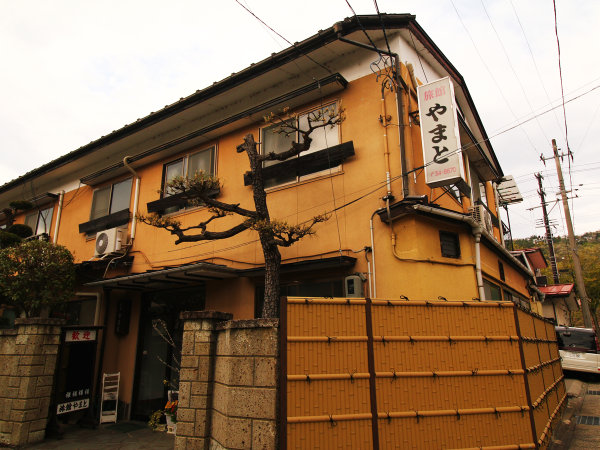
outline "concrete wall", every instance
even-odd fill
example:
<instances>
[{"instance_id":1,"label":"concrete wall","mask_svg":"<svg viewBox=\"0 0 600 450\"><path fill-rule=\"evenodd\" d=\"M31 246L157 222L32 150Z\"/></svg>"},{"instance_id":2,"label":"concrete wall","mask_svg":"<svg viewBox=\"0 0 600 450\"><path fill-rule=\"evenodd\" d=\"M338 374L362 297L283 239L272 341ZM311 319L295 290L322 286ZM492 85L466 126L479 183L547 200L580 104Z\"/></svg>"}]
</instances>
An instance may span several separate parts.
<instances>
[{"instance_id":1,"label":"concrete wall","mask_svg":"<svg viewBox=\"0 0 600 450\"><path fill-rule=\"evenodd\" d=\"M271 319L242 320L231 321L231 315L212 311L182 313L185 320L182 353L177 433L175 445L176 449L200 448L205 449L276 449L277 364L278 346L278 321Z\"/></svg>"},{"instance_id":2,"label":"concrete wall","mask_svg":"<svg viewBox=\"0 0 600 450\"><path fill-rule=\"evenodd\" d=\"M58 353L62 320L53 319L16 319L16 330L0 330L0 446L4 445L18 446L37 442L44 439Z\"/></svg>"}]
</instances>

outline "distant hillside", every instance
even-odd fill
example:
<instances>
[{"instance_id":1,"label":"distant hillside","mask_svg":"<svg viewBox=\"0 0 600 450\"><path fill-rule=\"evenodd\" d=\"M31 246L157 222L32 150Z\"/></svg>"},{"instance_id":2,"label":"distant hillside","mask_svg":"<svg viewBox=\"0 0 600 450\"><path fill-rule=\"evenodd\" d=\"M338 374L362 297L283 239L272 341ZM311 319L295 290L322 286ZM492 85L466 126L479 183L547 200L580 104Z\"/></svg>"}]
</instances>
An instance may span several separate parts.
<instances>
[{"instance_id":1,"label":"distant hillside","mask_svg":"<svg viewBox=\"0 0 600 450\"><path fill-rule=\"evenodd\" d=\"M591 308L598 316L600 312L600 231L590 232L576 237L578 248L578 253L581 261L587 293L591 301ZM568 237L553 237L553 240L557 263L559 271L559 283L574 283L574 272L568 248ZM550 261L547 243L544 236L532 236L528 238L514 240L514 248L519 249L536 247L541 249L550 267ZM551 268L549 267L541 272L548 277L548 283L553 285L553 280Z\"/></svg>"}]
</instances>

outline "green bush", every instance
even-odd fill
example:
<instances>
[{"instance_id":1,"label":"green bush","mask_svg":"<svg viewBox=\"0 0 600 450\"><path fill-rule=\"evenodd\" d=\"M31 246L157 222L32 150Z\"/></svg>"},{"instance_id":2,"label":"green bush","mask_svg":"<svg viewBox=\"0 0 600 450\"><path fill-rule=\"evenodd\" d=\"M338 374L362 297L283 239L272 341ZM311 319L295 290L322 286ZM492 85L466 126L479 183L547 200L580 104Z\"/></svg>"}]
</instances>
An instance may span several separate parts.
<instances>
[{"instance_id":1,"label":"green bush","mask_svg":"<svg viewBox=\"0 0 600 450\"><path fill-rule=\"evenodd\" d=\"M21 237L13 233L4 230L0 230L0 249L2 249L13 246L17 244L21 241Z\"/></svg>"},{"instance_id":2,"label":"green bush","mask_svg":"<svg viewBox=\"0 0 600 450\"><path fill-rule=\"evenodd\" d=\"M30 240L17 245L0 250L0 297L4 297L8 303L24 311L27 317L34 317L39 315L43 307L50 306L66 302L72 297L75 284L75 267L71 253L64 247L40 240Z\"/></svg>"},{"instance_id":3,"label":"green bush","mask_svg":"<svg viewBox=\"0 0 600 450\"><path fill-rule=\"evenodd\" d=\"M27 225L21 224L14 224L7 228L6 232L12 233L22 238L26 238L32 236L33 232L31 228Z\"/></svg>"}]
</instances>

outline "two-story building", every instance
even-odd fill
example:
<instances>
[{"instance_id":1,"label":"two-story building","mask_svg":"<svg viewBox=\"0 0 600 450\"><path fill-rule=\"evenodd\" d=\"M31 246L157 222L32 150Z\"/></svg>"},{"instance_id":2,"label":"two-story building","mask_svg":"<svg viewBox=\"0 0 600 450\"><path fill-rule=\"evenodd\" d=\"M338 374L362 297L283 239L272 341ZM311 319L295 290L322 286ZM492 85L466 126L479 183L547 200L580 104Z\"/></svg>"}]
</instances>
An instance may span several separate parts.
<instances>
[{"instance_id":1,"label":"two-story building","mask_svg":"<svg viewBox=\"0 0 600 450\"><path fill-rule=\"evenodd\" d=\"M271 218L295 224L325 213L330 218L316 227L316 234L282 250L282 294L304 296L366 296L391 299L510 300L529 306L535 294L533 273L505 249L496 188L504 175L462 76L410 14L348 18L290 47L0 186L0 207L14 200L33 200L36 207L17 216L15 222L29 224L36 234L47 233L52 241L70 248L79 267L80 286L70 308L70 320L83 325L103 325L96 373L121 371L120 401L126 417L143 417L164 405L165 379L172 375L161 360L169 361L171 349L155 330L159 318L176 337L180 311L206 309L230 312L238 319L255 317L261 312L264 262L256 231L248 230L229 239L175 244L175 236L137 221L136 214L156 213L177 219L184 226L192 226L208 216L207 208L191 206L167 190L167 183L176 176L192 176L198 169L218 176L223 184L215 198L253 209L246 154L235 152L246 134L252 133L262 152L283 151L296 136L277 135L262 117L289 107L301 127L311 111L329 107L345 110L345 120L338 127L315 131L310 149L295 158L264 167ZM234 225L239 218L229 216L209 224L215 230Z\"/></svg>"}]
</instances>

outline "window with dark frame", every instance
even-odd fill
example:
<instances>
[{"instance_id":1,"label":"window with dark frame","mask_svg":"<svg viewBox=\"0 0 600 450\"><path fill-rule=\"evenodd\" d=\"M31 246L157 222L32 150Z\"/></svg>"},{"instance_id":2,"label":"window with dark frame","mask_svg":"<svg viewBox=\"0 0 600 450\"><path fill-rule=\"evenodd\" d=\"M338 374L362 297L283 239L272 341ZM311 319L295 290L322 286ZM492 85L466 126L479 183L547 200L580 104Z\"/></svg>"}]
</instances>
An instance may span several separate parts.
<instances>
[{"instance_id":1,"label":"window with dark frame","mask_svg":"<svg viewBox=\"0 0 600 450\"><path fill-rule=\"evenodd\" d=\"M454 258L460 258L460 243L458 234L456 233L445 231L439 231L441 253L443 257Z\"/></svg>"},{"instance_id":2,"label":"window with dark frame","mask_svg":"<svg viewBox=\"0 0 600 450\"><path fill-rule=\"evenodd\" d=\"M300 138L299 133L286 134L277 132L279 125L276 124L265 127L261 129L261 154L277 153L281 153L290 149L293 141L299 142ZM309 150L303 152L299 155L296 158L340 144L338 126L332 128L326 127L317 129L312 132L310 136L312 140ZM328 173L332 169L339 170L339 164L327 170L298 177L294 174L279 176L275 178L265 179L265 187L267 188L300 181ZM326 110L333 107L337 112L337 106L334 104L328 104L299 115L296 124L301 129L308 129L308 118L310 114L320 110ZM268 167L279 163L282 161L264 161L264 167Z\"/></svg>"},{"instance_id":3,"label":"window with dark frame","mask_svg":"<svg viewBox=\"0 0 600 450\"><path fill-rule=\"evenodd\" d=\"M504 266L502 262L500 261L498 261L499 273L500 279L503 281L505 281L505 275Z\"/></svg>"},{"instance_id":4,"label":"window with dark frame","mask_svg":"<svg viewBox=\"0 0 600 450\"><path fill-rule=\"evenodd\" d=\"M94 191L90 216L90 220L98 219L120 211L128 209L130 204L132 184L132 178L128 178L118 182L98 189Z\"/></svg>"},{"instance_id":5,"label":"window with dark frame","mask_svg":"<svg viewBox=\"0 0 600 450\"><path fill-rule=\"evenodd\" d=\"M42 210L36 211L34 213L28 214L25 218L25 224L31 228L34 235L45 234L43 233L49 234L50 230L54 207L50 207Z\"/></svg>"},{"instance_id":6,"label":"window with dark frame","mask_svg":"<svg viewBox=\"0 0 600 450\"><path fill-rule=\"evenodd\" d=\"M177 177L192 177L201 170L214 176L215 172L215 147L213 146L185 156L165 164L163 169L162 192L162 198L168 197L174 194L168 187L168 183ZM185 208L185 206L172 206L164 210L163 214L173 213Z\"/></svg>"}]
</instances>

